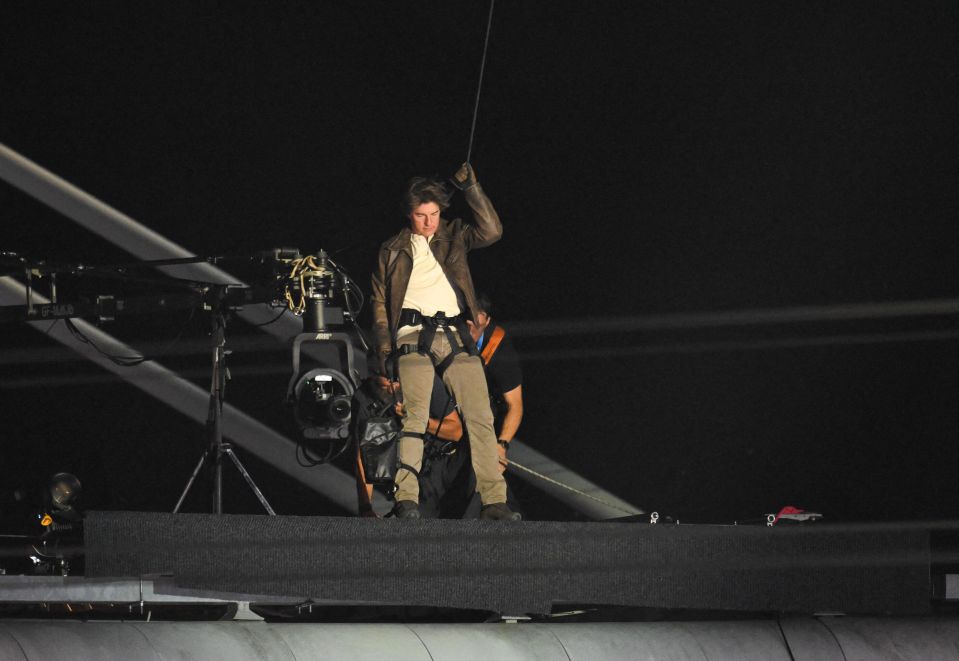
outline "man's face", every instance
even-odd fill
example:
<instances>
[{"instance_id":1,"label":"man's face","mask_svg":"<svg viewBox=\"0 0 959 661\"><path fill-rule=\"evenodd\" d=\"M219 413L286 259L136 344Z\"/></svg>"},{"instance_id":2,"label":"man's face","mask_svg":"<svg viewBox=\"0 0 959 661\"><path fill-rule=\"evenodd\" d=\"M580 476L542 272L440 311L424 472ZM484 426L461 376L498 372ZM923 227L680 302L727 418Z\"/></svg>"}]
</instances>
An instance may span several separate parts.
<instances>
[{"instance_id":1,"label":"man's face","mask_svg":"<svg viewBox=\"0 0 959 661\"><path fill-rule=\"evenodd\" d=\"M411 221L411 230L414 234L421 235L428 238L434 234L438 227L440 216L440 209L438 204L434 202L428 202L419 205L412 210L409 216Z\"/></svg>"},{"instance_id":2,"label":"man's face","mask_svg":"<svg viewBox=\"0 0 959 661\"><path fill-rule=\"evenodd\" d=\"M474 342L479 340L479 339L490 323L490 318L488 314L484 312L479 312L476 316L478 324L475 324L471 321L467 321L471 336L473 337Z\"/></svg>"}]
</instances>

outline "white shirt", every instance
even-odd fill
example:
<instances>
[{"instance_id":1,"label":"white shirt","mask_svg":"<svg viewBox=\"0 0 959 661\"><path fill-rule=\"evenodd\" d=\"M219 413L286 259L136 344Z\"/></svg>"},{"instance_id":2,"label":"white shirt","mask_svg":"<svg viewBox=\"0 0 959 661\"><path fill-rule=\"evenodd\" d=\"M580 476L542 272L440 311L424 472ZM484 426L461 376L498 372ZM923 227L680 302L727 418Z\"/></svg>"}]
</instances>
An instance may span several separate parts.
<instances>
[{"instance_id":1,"label":"white shirt","mask_svg":"<svg viewBox=\"0 0 959 661\"><path fill-rule=\"evenodd\" d=\"M442 310L449 318L461 314L455 291L432 252L429 245L433 237L428 238L417 234L411 234L411 244L413 259L413 266L402 307L418 310L425 316L433 316ZM398 330L397 337L419 329L422 326L405 326Z\"/></svg>"}]
</instances>

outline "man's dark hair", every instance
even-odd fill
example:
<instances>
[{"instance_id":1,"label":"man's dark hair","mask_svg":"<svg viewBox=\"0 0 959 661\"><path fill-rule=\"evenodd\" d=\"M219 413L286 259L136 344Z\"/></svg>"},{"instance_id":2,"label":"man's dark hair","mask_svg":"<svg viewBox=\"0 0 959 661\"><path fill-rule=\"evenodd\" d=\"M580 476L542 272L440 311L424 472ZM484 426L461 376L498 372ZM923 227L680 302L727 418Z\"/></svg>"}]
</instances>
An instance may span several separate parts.
<instances>
[{"instance_id":1,"label":"man's dark hair","mask_svg":"<svg viewBox=\"0 0 959 661\"><path fill-rule=\"evenodd\" d=\"M411 212L417 207L423 204L434 202L443 210L447 209L450 203L451 193L442 182L434 178L422 177L414 177L409 183L403 199L404 206L407 213Z\"/></svg>"},{"instance_id":2,"label":"man's dark hair","mask_svg":"<svg viewBox=\"0 0 959 661\"><path fill-rule=\"evenodd\" d=\"M485 313L492 318L492 306L490 298L486 293L481 292L476 295L476 312L477 314L481 312Z\"/></svg>"}]
</instances>

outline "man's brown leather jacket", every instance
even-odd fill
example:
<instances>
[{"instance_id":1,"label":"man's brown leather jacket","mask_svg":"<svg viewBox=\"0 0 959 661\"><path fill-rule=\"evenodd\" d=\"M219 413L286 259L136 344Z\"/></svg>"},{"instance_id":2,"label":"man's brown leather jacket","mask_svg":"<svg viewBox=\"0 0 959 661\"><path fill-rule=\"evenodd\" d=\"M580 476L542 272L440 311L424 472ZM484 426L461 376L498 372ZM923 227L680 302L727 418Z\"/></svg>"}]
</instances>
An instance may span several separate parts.
<instances>
[{"instance_id":1,"label":"man's brown leather jacket","mask_svg":"<svg viewBox=\"0 0 959 661\"><path fill-rule=\"evenodd\" d=\"M448 221L442 218L430 243L430 248L460 298L464 311L475 317L476 296L466 256L470 250L491 245L502 236L502 224L489 199L478 183L463 191L474 217L473 225L458 219ZM392 350L401 311L412 269L411 229L406 228L381 245L377 269L372 277L374 333L379 369L384 374L386 358Z\"/></svg>"}]
</instances>

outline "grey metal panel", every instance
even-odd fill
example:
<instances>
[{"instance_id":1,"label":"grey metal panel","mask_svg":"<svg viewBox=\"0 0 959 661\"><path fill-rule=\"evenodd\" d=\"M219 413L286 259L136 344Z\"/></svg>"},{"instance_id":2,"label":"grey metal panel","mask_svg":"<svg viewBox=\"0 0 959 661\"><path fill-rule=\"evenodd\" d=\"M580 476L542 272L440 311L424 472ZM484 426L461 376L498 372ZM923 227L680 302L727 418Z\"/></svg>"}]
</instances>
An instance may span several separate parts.
<instances>
[{"instance_id":1,"label":"grey metal panel","mask_svg":"<svg viewBox=\"0 0 959 661\"><path fill-rule=\"evenodd\" d=\"M554 625L500 624L476 624L472 626L432 624L414 625L410 627L423 642L434 661L512 661L529 660L542 661L567 658L561 642L550 632Z\"/></svg>"},{"instance_id":2,"label":"grey metal panel","mask_svg":"<svg viewBox=\"0 0 959 661\"><path fill-rule=\"evenodd\" d=\"M161 661L162 657L158 656L150 643L133 626L107 622L49 621L0 621L0 631L10 635L22 649L26 659L33 661L47 661L53 659L69 659L73 661L92 661L124 658L133 661Z\"/></svg>"},{"instance_id":3,"label":"grey metal panel","mask_svg":"<svg viewBox=\"0 0 959 661\"><path fill-rule=\"evenodd\" d=\"M27 661L28 658L20 645L14 637L0 626L0 658L4 661Z\"/></svg>"},{"instance_id":4,"label":"grey metal panel","mask_svg":"<svg viewBox=\"0 0 959 661\"><path fill-rule=\"evenodd\" d=\"M959 619L953 618L861 618L840 616L820 618L822 623L833 633L841 647L846 659L895 659L899 661L938 661L959 660Z\"/></svg>"},{"instance_id":5,"label":"grey metal panel","mask_svg":"<svg viewBox=\"0 0 959 661\"><path fill-rule=\"evenodd\" d=\"M805 617L790 617L781 619L780 624L784 638L792 652L794 661L845 661L845 657L835 637L826 625L821 620Z\"/></svg>"},{"instance_id":6,"label":"grey metal panel","mask_svg":"<svg viewBox=\"0 0 959 661\"><path fill-rule=\"evenodd\" d=\"M284 625L276 625L276 634L288 647L298 661L314 659L349 659L353 661L430 661L434 658L410 627L402 624L363 624Z\"/></svg>"},{"instance_id":7,"label":"grey metal panel","mask_svg":"<svg viewBox=\"0 0 959 661\"><path fill-rule=\"evenodd\" d=\"M791 657L785 645L777 623L771 620L761 620L746 622L694 622L678 623L682 630L695 637L702 647L707 659L730 659L776 661L790 661Z\"/></svg>"},{"instance_id":8,"label":"grey metal panel","mask_svg":"<svg viewBox=\"0 0 959 661\"><path fill-rule=\"evenodd\" d=\"M329 464L308 468L300 465L295 454L296 443L229 404L225 404L222 423L224 436L258 457L349 511L356 511L355 483L352 476ZM209 393L154 361L147 361L131 367L121 367L106 358L89 345L76 340L64 325L48 321L28 322L32 327L83 355L88 359L199 423L205 423L208 411ZM77 328L107 353L117 355L136 355L136 351L87 322L77 319L73 321ZM11 277L0 277L0 304L22 304L25 296L25 287ZM39 304L48 300L34 292L34 300Z\"/></svg>"},{"instance_id":9,"label":"grey metal panel","mask_svg":"<svg viewBox=\"0 0 959 661\"><path fill-rule=\"evenodd\" d=\"M256 595L193 590L176 586L172 578L161 577L154 580L119 578L89 578L78 576L46 576L0 575L0 602L21 604L46 602L55 603L131 603L144 602L147 606L155 604L178 604L255 602L261 604L298 604L307 600L305 596ZM342 602L325 602L315 598L311 600L314 604L334 604Z\"/></svg>"},{"instance_id":10,"label":"grey metal panel","mask_svg":"<svg viewBox=\"0 0 959 661\"><path fill-rule=\"evenodd\" d=\"M181 622L135 622L128 625L148 641L156 654L156 658L166 661L179 661L185 659L205 661L298 661L296 657L276 633L276 628L263 622L209 622L203 623Z\"/></svg>"},{"instance_id":11,"label":"grey metal panel","mask_svg":"<svg viewBox=\"0 0 959 661\"><path fill-rule=\"evenodd\" d=\"M0 575L0 602L13 603L54 602L132 602L139 601L141 597L140 581L135 579L117 579L103 580L87 579L80 577Z\"/></svg>"},{"instance_id":12,"label":"grey metal panel","mask_svg":"<svg viewBox=\"0 0 959 661\"><path fill-rule=\"evenodd\" d=\"M563 624L551 625L551 630L564 647L570 661L590 661L594 659L605 659L619 661L693 661L717 660L760 661L791 661L775 621L735 621L731 622L678 622Z\"/></svg>"},{"instance_id":13,"label":"grey metal panel","mask_svg":"<svg viewBox=\"0 0 959 661\"><path fill-rule=\"evenodd\" d=\"M955 600L959 599L959 574L945 574L945 599L950 600Z\"/></svg>"},{"instance_id":14,"label":"grey metal panel","mask_svg":"<svg viewBox=\"0 0 959 661\"><path fill-rule=\"evenodd\" d=\"M230 593L205 590L195 590L175 585L174 578L165 576L149 580L141 580L142 600L149 603L169 603L254 602L265 605L293 605L305 602L307 598L303 596L277 596ZM313 603L320 604L320 600L312 599Z\"/></svg>"},{"instance_id":15,"label":"grey metal panel","mask_svg":"<svg viewBox=\"0 0 959 661\"><path fill-rule=\"evenodd\" d=\"M540 661L548 659L618 659L711 660L788 659L782 646L777 651L763 644L762 638L751 646L749 637L758 631L751 623L733 622L709 632L677 623L589 624L556 625L518 624L417 625L347 624L279 624L236 622L75 622L53 621L8 622L0 622L0 630L10 633L24 648L27 659L69 658L73 661L121 658L134 660L227 659L234 661L258 660L275 661L329 659L412 661ZM715 639L717 635L742 641L723 645Z\"/></svg>"},{"instance_id":16,"label":"grey metal panel","mask_svg":"<svg viewBox=\"0 0 959 661\"><path fill-rule=\"evenodd\" d=\"M790 660L776 621L531 624L275 624L260 622L121 622L28 621L0 620L0 658L5 660L66 658L77 661L123 658L135 660L213 659L281 661L323 659L414 661L462 661L567 659L571 661L642 660L691 661ZM945 660L958 658L959 618L828 618L824 620L842 645L845 659ZM793 659L831 659L835 649L820 657L816 652L829 649L813 639L799 636L790 640ZM789 620L791 633L799 620Z\"/></svg>"}]
</instances>

